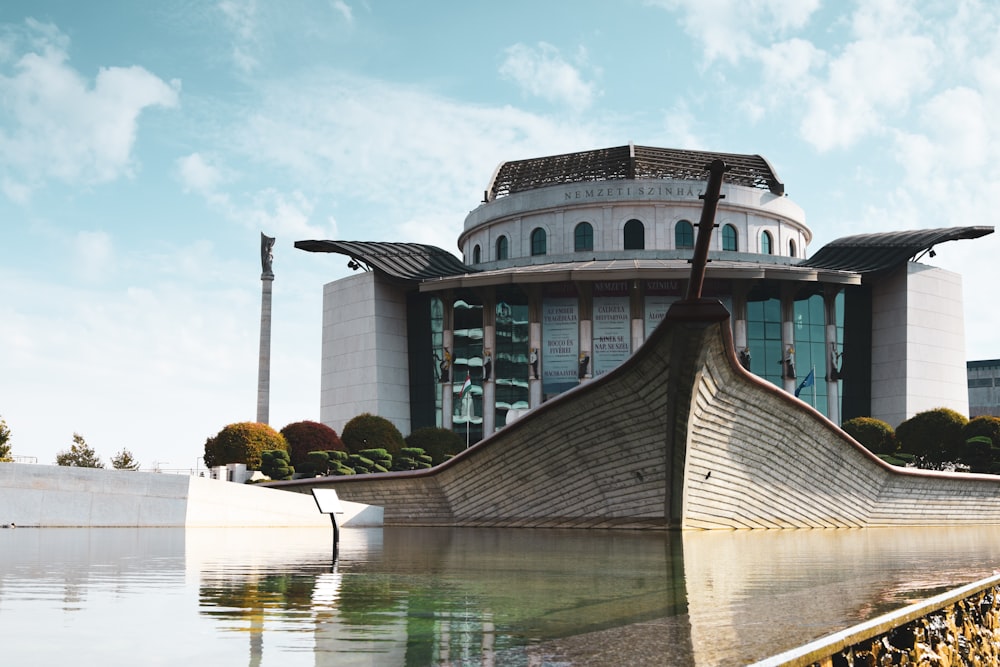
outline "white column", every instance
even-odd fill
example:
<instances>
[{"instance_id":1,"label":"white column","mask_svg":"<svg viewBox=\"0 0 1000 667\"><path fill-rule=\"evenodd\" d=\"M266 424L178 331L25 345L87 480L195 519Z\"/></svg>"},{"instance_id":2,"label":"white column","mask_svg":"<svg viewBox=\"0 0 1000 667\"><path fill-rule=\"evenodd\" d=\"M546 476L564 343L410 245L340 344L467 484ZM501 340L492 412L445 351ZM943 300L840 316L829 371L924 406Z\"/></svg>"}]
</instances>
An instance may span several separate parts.
<instances>
[{"instance_id":1,"label":"white column","mask_svg":"<svg viewBox=\"0 0 1000 667\"><path fill-rule=\"evenodd\" d=\"M837 339L836 300L839 288L827 287L824 293L825 319L825 339L828 358L826 378L827 386L827 416L835 424L840 425L839 396L839 381L840 355Z\"/></svg>"},{"instance_id":2,"label":"white column","mask_svg":"<svg viewBox=\"0 0 1000 667\"><path fill-rule=\"evenodd\" d=\"M265 424L269 423L269 393L270 359L271 325L273 273L266 272L261 275L262 287L258 381L257 407L256 422Z\"/></svg>"},{"instance_id":3,"label":"white column","mask_svg":"<svg viewBox=\"0 0 1000 667\"><path fill-rule=\"evenodd\" d=\"M783 380L782 385L787 392L794 394L798 382L797 377L799 369L795 367L794 341L794 286L783 285L781 292L781 317L782 368L781 372ZM786 372L791 368L793 373Z\"/></svg>"}]
</instances>

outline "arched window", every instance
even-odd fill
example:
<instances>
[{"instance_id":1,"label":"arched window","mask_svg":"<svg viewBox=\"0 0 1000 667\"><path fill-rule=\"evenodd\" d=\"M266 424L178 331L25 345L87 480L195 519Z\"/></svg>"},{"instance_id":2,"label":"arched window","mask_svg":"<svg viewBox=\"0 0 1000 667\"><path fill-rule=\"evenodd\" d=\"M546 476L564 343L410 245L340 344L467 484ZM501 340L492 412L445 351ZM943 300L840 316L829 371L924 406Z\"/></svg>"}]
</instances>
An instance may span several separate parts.
<instances>
[{"instance_id":1,"label":"arched window","mask_svg":"<svg viewBox=\"0 0 1000 667\"><path fill-rule=\"evenodd\" d=\"M790 238L789 243L789 254L792 258L797 256L796 252L797 250L795 240Z\"/></svg>"},{"instance_id":2,"label":"arched window","mask_svg":"<svg viewBox=\"0 0 1000 667\"><path fill-rule=\"evenodd\" d=\"M692 222L685 220L680 220L675 227L675 247L679 249L686 249L694 247L694 232Z\"/></svg>"},{"instance_id":3,"label":"arched window","mask_svg":"<svg viewBox=\"0 0 1000 667\"><path fill-rule=\"evenodd\" d=\"M725 224L722 229L722 242L724 251L738 251L738 234L736 228L730 224Z\"/></svg>"},{"instance_id":4,"label":"arched window","mask_svg":"<svg viewBox=\"0 0 1000 667\"><path fill-rule=\"evenodd\" d=\"M644 240L644 226L642 222L636 219L631 219L625 223L623 238L625 250L644 249L645 245Z\"/></svg>"},{"instance_id":5,"label":"arched window","mask_svg":"<svg viewBox=\"0 0 1000 667\"><path fill-rule=\"evenodd\" d=\"M769 255L773 253L773 239L769 231L764 231L761 236L761 253Z\"/></svg>"},{"instance_id":6,"label":"arched window","mask_svg":"<svg viewBox=\"0 0 1000 667\"><path fill-rule=\"evenodd\" d=\"M473 264L477 264L481 262L481 249L479 244L475 244L473 251Z\"/></svg>"},{"instance_id":7,"label":"arched window","mask_svg":"<svg viewBox=\"0 0 1000 667\"><path fill-rule=\"evenodd\" d=\"M508 241L506 236L500 236L496 241L496 260L504 260L508 258Z\"/></svg>"},{"instance_id":8,"label":"arched window","mask_svg":"<svg viewBox=\"0 0 1000 667\"><path fill-rule=\"evenodd\" d=\"M587 222L581 222L575 227L574 236L574 251L593 251L593 228L591 224Z\"/></svg>"},{"instance_id":9,"label":"arched window","mask_svg":"<svg viewBox=\"0 0 1000 667\"><path fill-rule=\"evenodd\" d=\"M544 229L540 228L536 228L531 233L530 239L531 251L532 256L546 255L546 233Z\"/></svg>"}]
</instances>

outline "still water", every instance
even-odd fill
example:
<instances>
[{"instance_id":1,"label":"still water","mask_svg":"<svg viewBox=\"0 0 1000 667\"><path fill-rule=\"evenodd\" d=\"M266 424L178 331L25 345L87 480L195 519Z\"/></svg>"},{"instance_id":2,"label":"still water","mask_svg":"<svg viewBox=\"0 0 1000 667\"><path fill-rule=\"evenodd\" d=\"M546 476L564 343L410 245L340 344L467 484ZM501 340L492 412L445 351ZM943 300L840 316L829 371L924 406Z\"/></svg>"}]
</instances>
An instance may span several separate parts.
<instances>
[{"instance_id":1,"label":"still water","mask_svg":"<svg viewBox=\"0 0 1000 667\"><path fill-rule=\"evenodd\" d=\"M332 531L316 529L17 529L0 530L0 665L132 666L136 665L365 666L486 665L739 665L760 659L942 591L992 575L1000 568L1000 528L835 530L671 533L414 528L342 529L338 559L332 559Z\"/></svg>"}]
</instances>

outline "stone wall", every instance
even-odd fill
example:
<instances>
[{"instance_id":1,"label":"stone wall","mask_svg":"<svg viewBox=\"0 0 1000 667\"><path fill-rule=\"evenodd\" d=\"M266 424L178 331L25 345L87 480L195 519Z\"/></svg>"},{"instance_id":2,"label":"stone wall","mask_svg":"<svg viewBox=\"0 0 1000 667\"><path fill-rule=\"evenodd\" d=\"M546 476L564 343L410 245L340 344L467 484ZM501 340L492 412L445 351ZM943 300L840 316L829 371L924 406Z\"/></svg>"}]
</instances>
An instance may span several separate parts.
<instances>
[{"instance_id":1,"label":"stone wall","mask_svg":"<svg viewBox=\"0 0 1000 667\"><path fill-rule=\"evenodd\" d=\"M1000 665L1000 576L995 576L875 619L855 627L757 663L751 667L867 667L871 665L936 665L942 667L957 667L967 665Z\"/></svg>"},{"instance_id":2,"label":"stone wall","mask_svg":"<svg viewBox=\"0 0 1000 667\"><path fill-rule=\"evenodd\" d=\"M11 463L0 463L0 526L37 527L320 527L330 530L330 517L320 514L311 495L281 493L254 485L239 484L205 478L137 471L128 471ZM342 526L349 517L339 517Z\"/></svg>"},{"instance_id":3,"label":"stone wall","mask_svg":"<svg viewBox=\"0 0 1000 667\"><path fill-rule=\"evenodd\" d=\"M895 468L881 461L813 408L780 389L743 370L736 361L726 309L716 302L675 303L664 322L638 351L614 371L551 400L445 464L428 471L278 482L271 485L306 493L314 486L333 486L344 500L384 506L386 524L568 527L577 526L684 528L788 528L1000 524L1000 477Z\"/></svg>"}]
</instances>

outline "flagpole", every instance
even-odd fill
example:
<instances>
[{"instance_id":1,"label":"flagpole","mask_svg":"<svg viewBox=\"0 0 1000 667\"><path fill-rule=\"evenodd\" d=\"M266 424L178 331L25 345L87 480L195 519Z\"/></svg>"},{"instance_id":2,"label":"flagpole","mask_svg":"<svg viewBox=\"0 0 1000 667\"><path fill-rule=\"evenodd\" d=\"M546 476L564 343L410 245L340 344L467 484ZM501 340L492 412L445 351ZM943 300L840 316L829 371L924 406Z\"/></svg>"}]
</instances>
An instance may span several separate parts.
<instances>
[{"instance_id":1,"label":"flagpole","mask_svg":"<svg viewBox=\"0 0 1000 667\"><path fill-rule=\"evenodd\" d=\"M815 370L815 365L813 365L811 371L813 377L812 390L812 406L816 409L816 391Z\"/></svg>"}]
</instances>

